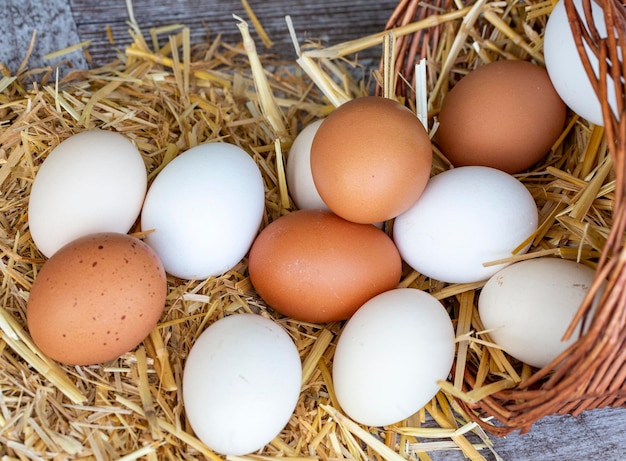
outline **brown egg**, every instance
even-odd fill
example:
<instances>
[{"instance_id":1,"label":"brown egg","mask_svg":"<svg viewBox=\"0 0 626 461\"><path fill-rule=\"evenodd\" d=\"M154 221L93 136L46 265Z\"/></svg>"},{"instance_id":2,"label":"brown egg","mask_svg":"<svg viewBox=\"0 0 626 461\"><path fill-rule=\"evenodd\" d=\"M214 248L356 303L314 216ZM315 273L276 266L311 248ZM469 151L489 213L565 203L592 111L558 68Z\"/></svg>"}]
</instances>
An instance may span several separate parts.
<instances>
[{"instance_id":1,"label":"brown egg","mask_svg":"<svg viewBox=\"0 0 626 461\"><path fill-rule=\"evenodd\" d=\"M87 236L76 240L63 247L44 263L32 286L27 305L27 322L29 331L36 345L51 358L63 363L73 365L88 365L109 361L131 350L141 343L155 326L163 310L167 288L164 269L156 254L147 244L131 236L114 233L101 233Z\"/></svg>"},{"instance_id":2,"label":"brown egg","mask_svg":"<svg viewBox=\"0 0 626 461\"><path fill-rule=\"evenodd\" d=\"M444 98L438 118L439 124L435 139L443 154L456 166L475 165L493 167L512 174L526 170L546 155L563 130L566 114L566 106L556 92L545 69L529 62L512 60L494 62L480 67L463 77Z\"/></svg>"},{"instance_id":3,"label":"brown egg","mask_svg":"<svg viewBox=\"0 0 626 461\"><path fill-rule=\"evenodd\" d=\"M431 142L426 131L415 114L398 102L386 98L370 96L358 98L345 103L333 111L321 124L312 142L310 157L311 171L316 188L322 199L333 212L347 220L359 223L375 223L394 218L409 208L420 196L430 175L432 160Z\"/></svg>"},{"instance_id":4,"label":"brown egg","mask_svg":"<svg viewBox=\"0 0 626 461\"><path fill-rule=\"evenodd\" d=\"M365 302L374 296L397 286L401 275L401 258L392 240L381 230L370 224L358 224L342 219L329 211L317 210L301 210L280 217L265 228L254 242L249 255L249 275L255 290L269 305L281 313L298 320L313 322L325 322L347 319Z\"/></svg>"}]
</instances>

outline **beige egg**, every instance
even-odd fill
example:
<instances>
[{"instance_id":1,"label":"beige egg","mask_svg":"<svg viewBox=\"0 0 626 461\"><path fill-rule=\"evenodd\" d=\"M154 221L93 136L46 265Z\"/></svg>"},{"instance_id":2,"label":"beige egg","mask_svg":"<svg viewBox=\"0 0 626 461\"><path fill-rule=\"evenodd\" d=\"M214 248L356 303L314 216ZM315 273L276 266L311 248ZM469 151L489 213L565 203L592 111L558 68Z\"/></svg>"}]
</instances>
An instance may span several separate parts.
<instances>
[{"instance_id":1,"label":"beige egg","mask_svg":"<svg viewBox=\"0 0 626 461\"><path fill-rule=\"evenodd\" d=\"M541 257L514 263L506 267L492 276L481 290L478 302L478 311L483 325L495 343L513 357L529 365L540 368L545 367L575 342L589 327L589 322L579 322L568 340L562 340L595 279L595 270L583 263L554 257ZM603 283L592 305L591 316L607 283Z\"/></svg>"}]
</instances>

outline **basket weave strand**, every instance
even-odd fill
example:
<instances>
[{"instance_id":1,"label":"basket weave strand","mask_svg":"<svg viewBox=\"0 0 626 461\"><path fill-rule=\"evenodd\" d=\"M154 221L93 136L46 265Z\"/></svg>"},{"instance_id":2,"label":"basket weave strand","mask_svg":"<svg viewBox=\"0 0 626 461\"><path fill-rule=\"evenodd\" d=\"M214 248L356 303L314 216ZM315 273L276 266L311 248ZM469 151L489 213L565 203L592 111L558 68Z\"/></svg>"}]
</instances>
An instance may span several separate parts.
<instances>
[{"instance_id":1,"label":"basket weave strand","mask_svg":"<svg viewBox=\"0 0 626 461\"><path fill-rule=\"evenodd\" d=\"M626 228L626 65L619 50L626 50L626 9L622 0L597 0L603 11L607 29L607 37L601 39L591 14L591 0L583 0L583 18L578 14L572 0L564 0L572 31L590 81L601 102L606 138L615 176L615 188L611 228L597 266L594 282L565 335L566 338L573 334L579 320L589 326L588 330L568 349L547 366L534 372L515 387L496 392L476 402L470 402L458 397L459 404L478 424L493 434L502 436L517 430L528 432L534 422L548 415L559 414L577 415L586 410L611 406L624 406L626 402L626 250L624 243ZM410 89L403 81L410 81L416 57L436 48L437 31L421 32L411 37L398 37L396 54L396 70L404 76L396 90L399 96L409 96ZM406 23L408 17L419 19L435 12L417 1L402 0L393 13L387 26L391 28ZM468 392L475 388L478 371L477 361L468 360L464 373L463 391ZM600 62L597 77L582 44L587 45ZM608 91L614 91L617 99L616 109L612 110L608 102ZM449 1L441 0L436 5L442 8L453 8ZM614 84L606 87L609 76Z\"/></svg>"},{"instance_id":2,"label":"basket weave strand","mask_svg":"<svg viewBox=\"0 0 626 461\"><path fill-rule=\"evenodd\" d=\"M415 63L421 59L426 59L439 39L440 33L440 26L421 30L412 35L403 35L396 38L396 47L394 59L395 68L405 79L398 79L395 91L398 96L408 96L412 95L411 88L405 83L413 80ZM387 30L403 26L417 20L424 19L427 15L432 14L440 10L446 10L450 8L453 0L432 0L427 4L413 0L401 0L390 17L385 26ZM381 88L377 85L376 92L380 95ZM382 74L382 61L380 69Z\"/></svg>"}]
</instances>

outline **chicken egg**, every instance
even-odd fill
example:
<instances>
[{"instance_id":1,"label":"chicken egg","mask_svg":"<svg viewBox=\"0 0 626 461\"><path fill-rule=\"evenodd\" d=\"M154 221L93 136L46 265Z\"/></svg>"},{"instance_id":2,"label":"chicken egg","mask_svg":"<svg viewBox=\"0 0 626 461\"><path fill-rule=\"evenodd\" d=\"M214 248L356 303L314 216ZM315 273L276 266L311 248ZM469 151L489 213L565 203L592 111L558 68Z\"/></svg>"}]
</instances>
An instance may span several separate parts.
<instances>
[{"instance_id":1,"label":"chicken egg","mask_svg":"<svg viewBox=\"0 0 626 461\"><path fill-rule=\"evenodd\" d=\"M547 22L544 35L544 48L545 62L548 73L559 95L572 110L582 117L597 125L604 125L600 102L591 84L580 57L570 26L563 0L555 4ZM590 6L594 23L601 37L607 37L607 31L602 8L592 0ZM607 96L610 106L616 111L617 103L613 80L607 75ZM591 65L597 76L599 67L598 60L583 40L585 50ZM588 28L581 0L574 0L573 4L581 18L582 27Z\"/></svg>"},{"instance_id":2,"label":"chicken egg","mask_svg":"<svg viewBox=\"0 0 626 461\"><path fill-rule=\"evenodd\" d=\"M310 161L310 152L313 139L324 119L320 119L313 122L305 127L296 137L289 151L285 174L290 195L298 209L329 209L318 193L312 175Z\"/></svg>"},{"instance_id":3,"label":"chicken egg","mask_svg":"<svg viewBox=\"0 0 626 461\"><path fill-rule=\"evenodd\" d=\"M494 342L512 356L525 363L540 368L546 366L579 338L583 327L579 324L573 335L566 342L561 339L570 324L594 280L595 272L592 268L575 261L546 257L517 262L506 267L492 276L481 290L478 301L479 316Z\"/></svg>"},{"instance_id":4,"label":"chicken egg","mask_svg":"<svg viewBox=\"0 0 626 461\"><path fill-rule=\"evenodd\" d=\"M422 195L414 205L394 221L393 238L402 257L412 268L431 278L448 283L470 283L486 280L505 264L483 265L490 262L511 257L516 248L521 255L529 249L530 243L524 243L538 227L538 211L533 197L523 184L511 175L497 169L481 166L464 166L445 171L431 178Z\"/></svg>"},{"instance_id":5,"label":"chicken egg","mask_svg":"<svg viewBox=\"0 0 626 461\"><path fill-rule=\"evenodd\" d=\"M200 279L220 275L235 266L247 253L258 231L264 211L265 199L263 180L260 171L251 156L237 146L220 142L213 142L196 146L184 152L169 163L161 170L149 188L141 214L141 230L149 232L145 241L158 253L168 274L185 279Z\"/></svg>"},{"instance_id":6,"label":"chicken egg","mask_svg":"<svg viewBox=\"0 0 626 461\"><path fill-rule=\"evenodd\" d=\"M436 135L436 140L442 152L454 166L480 165L497 168L509 173L516 173L526 170L546 155L563 130L567 108L554 88L546 70L530 62L514 60L505 60L490 63L473 70L460 80L445 97L438 117L439 125Z\"/></svg>"},{"instance_id":7,"label":"chicken egg","mask_svg":"<svg viewBox=\"0 0 626 461\"><path fill-rule=\"evenodd\" d=\"M359 223L377 223L393 218L409 208L421 194L430 175L432 159L431 143L428 134L415 114L398 102L387 98L369 96L354 99L341 105L326 117L315 134L310 153L311 171L316 188L324 203L337 215L347 220Z\"/></svg>"},{"instance_id":8,"label":"chicken egg","mask_svg":"<svg viewBox=\"0 0 626 461\"><path fill-rule=\"evenodd\" d=\"M273 321L256 314L235 314L223 318L211 324L196 340L186 359L183 376L183 399L186 415L197 437L214 450L224 455L243 455L261 449L280 433L291 417L299 397L302 377L302 368L297 348L285 330Z\"/></svg>"},{"instance_id":9,"label":"chicken egg","mask_svg":"<svg viewBox=\"0 0 626 461\"><path fill-rule=\"evenodd\" d=\"M63 141L50 152L37 171L29 197L28 208L29 229L35 245L45 256L50 257L62 246L80 237L97 232L128 232L139 216L147 186L146 168L139 150L129 139L116 132L95 129L76 134Z\"/></svg>"},{"instance_id":10,"label":"chicken egg","mask_svg":"<svg viewBox=\"0 0 626 461\"><path fill-rule=\"evenodd\" d=\"M333 359L332 378L338 402L347 415L359 423L371 426L383 426L396 423L414 414L436 395L439 389L438 381L447 379L452 366L455 350L455 335L451 319L442 304L427 292L411 288L398 288L380 294L366 302L347 322L339 338Z\"/></svg>"},{"instance_id":11,"label":"chicken egg","mask_svg":"<svg viewBox=\"0 0 626 461\"><path fill-rule=\"evenodd\" d=\"M299 210L280 217L264 228L256 239L250 251L248 264L251 283L261 298L278 312L299 320L313 322L327 322L349 318L365 301L377 294L396 287L400 279L402 267L400 256L391 238L384 232L371 224L360 224L348 221L326 210Z\"/></svg>"},{"instance_id":12,"label":"chicken egg","mask_svg":"<svg viewBox=\"0 0 626 461\"><path fill-rule=\"evenodd\" d=\"M125 234L109 233L98 233L79 238L65 245L44 263L32 286L27 304L27 326L34 342L49 357L63 363L73 365L86 365L102 363L116 358L140 344L156 325L164 308L167 286L164 269L155 252L141 240Z\"/></svg>"}]
</instances>

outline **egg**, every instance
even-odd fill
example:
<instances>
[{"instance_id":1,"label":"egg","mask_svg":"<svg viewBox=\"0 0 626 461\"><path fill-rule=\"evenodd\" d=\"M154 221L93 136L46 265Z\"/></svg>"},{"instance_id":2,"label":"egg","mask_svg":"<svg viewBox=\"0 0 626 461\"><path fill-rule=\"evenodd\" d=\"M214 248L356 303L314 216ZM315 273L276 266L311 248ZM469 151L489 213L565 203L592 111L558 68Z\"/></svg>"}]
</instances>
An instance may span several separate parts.
<instances>
[{"instance_id":1,"label":"egg","mask_svg":"<svg viewBox=\"0 0 626 461\"><path fill-rule=\"evenodd\" d=\"M52 256L59 248L80 237L97 232L127 233L138 218L147 188L147 173L141 154L135 145L123 135L116 132L95 129L76 134L64 140L51 151L40 166L33 182L28 203L28 223L31 236L38 249L47 257Z\"/></svg>"},{"instance_id":2,"label":"egg","mask_svg":"<svg viewBox=\"0 0 626 461\"><path fill-rule=\"evenodd\" d=\"M455 350L455 336L451 319L441 303L428 293L414 288L398 288L380 294L366 302L347 322L340 335L333 359L332 378L337 400L346 414L359 423L370 426L384 426L402 421L417 412L435 396L439 390L438 381L447 379L453 363Z\"/></svg>"},{"instance_id":3,"label":"egg","mask_svg":"<svg viewBox=\"0 0 626 461\"><path fill-rule=\"evenodd\" d=\"M546 257L517 262L503 269L490 278L480 292L478 302L478 308L480 319L494 342L512 356L525 363L540 368L546 366L580 337L583 328L579 322L573 335L566 341L561 340L587 293L594 279L595 271L584 264L558 258Z\"/></svg>"},{"instance_id":4,"label":"egg","mask_svg":"<svg viewBox=\"0 0 626 461\"><path fill-rule=\"evenodd\" d=\"M525 242L538 228L538 212L533 197L523 184L514 177L497 169L480 166L464 166L443 172L431 178L422 195L414 205L395 220L393 228L393 239L403 259L415 270L431 278L447 283L471 283L485 280L504 267L504 263L486 266L483 264L511 257L517 248L519 254L525 253L531 245Z\"/></svg>"},{"instance_id":5,"label":"egg","mask_svg":"<svg viewBox=\"0 0 626 461\"><path fill-rule=\"evenodd\" d=\"M315 134L310 153L311 171L317 191L330 210L344 219L359 223L374 223L389 220L409 208L421 194L430 175L432 160L431 142L424 128L414 113L396 101L376 96L368 96L354 99L341 105L326 117Z\"/></svg>"},{"instance_id":6,"label":"egg","mask_svg":"<svg viewBox=\"0 0 626 461\"><path fill-rule=\"evenodd\" d=\"M223 274L241 261L248 251L259 229L265 206L264 186L260 171L251 156L237 146L220 142L213 142L196 146L184 152L167 164L158 174L148 190L141 215L141 230L148 232L146 241L158 254L169 274L184 279L202 279Z\"/></svg>"},{"instance_id":7,"label":"egg","mask_svg":"<svg viewBox=\"0 0 626 461\"><path fill-rule=\"evenodd\" d=\"M71 365L89 365L110 361L131 350L141 343L156 325L164 308L167 289L166 277L162 264L153 250L142 241L129 235L114 233L98 233L82 237L65 245L43 264L32 285L27 304L27 326L34 342L46 355L60 362Z\"/></svg>"},{"instance_id":8,"label":"egg","mask_svg":"<svg viewBox=\"0 0 626 461\"><path fill-rule=\"evenodd\" d=\"M256 314L234 314L212 323L198 338L193 345L185 362L183 377L183 402L186 415L196 436L213 450L225 455L241 455L253 452L262 448L278 435L288 422L295 408L301 388L302 368L298 352L293 342L285 330L273 321Z\"/></svg>"},{"instance_id":9,"label":"egg","mask_svg":"<svg viewBox=\"0 0 626 461\"><path fill-rule=\"evenodd\" d=\"M402 267L401 258L392 240L385 232L370 224L359 224L345 220L326 210L299 210L280 217L263 229L252 246L248 260L250 280L257 293L269 305L277 311L294 319L311 322L328 322L348 318L368 299L382 292L396 287L400 279Z\"/></svg>"},{"instance_id":10,"label":"egg","mask_svg":"<svg viewBox=\"0 0 626 461\"><path fill-rule=\"evenodd\" d=\"M547 71L556 90L560 96L571 109L582 117L597 125L604 125L599 99L592 86L584 67L574 40L564 4L562 0L555 4L547 22L544 34L544 54ZM590 4L593 20L600 37L608 37L602 8L592 0ZM607 76L607 97L610 105L616 113L617 103L613 80ZM598 74L598 59L585 43L585 50L595 74ZM581 0L574 0L573 4L581 18L583 27L589 29L586 20Z\"/></svg>"},{"instance_id":11,"label":"egg","mask_svg":"<svg viewBox=\"0 0 626 461\"><path fill-rule=\"evenodd\" d=\"M503 60L483 65L472 71L460 80L445 97L438 117L439 125L436 136L436 141L442 152L454 166L478 165L497 168L509 173L517 173L526 170L548 154L552 146L562 133L566 115L566 107L556 91L545 69L530 62L515 60Z\"/></svg>"},{"instance_id":12,"label":"egg","mask_svg":"<svg viewBox=\"0 0 626 461\"><path fill-rule=\"evenodd\" d=\"M289 151L286 167L286 177L289 193L298 209L329 209L318 193L312 175L310 161L310 152L313 139L324 119L320 119L313 122L306 126L296 137Z\"/></svg>"}]
</instances>

